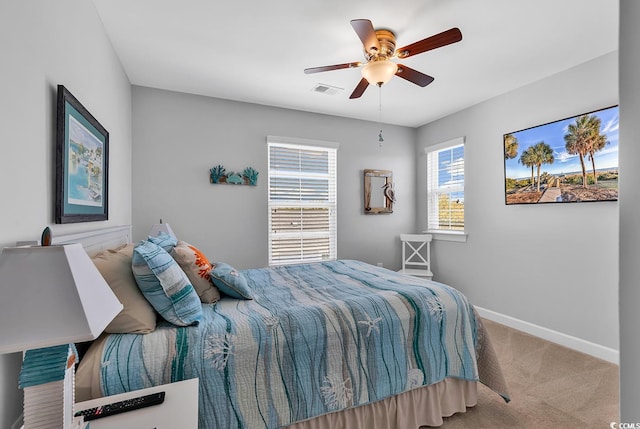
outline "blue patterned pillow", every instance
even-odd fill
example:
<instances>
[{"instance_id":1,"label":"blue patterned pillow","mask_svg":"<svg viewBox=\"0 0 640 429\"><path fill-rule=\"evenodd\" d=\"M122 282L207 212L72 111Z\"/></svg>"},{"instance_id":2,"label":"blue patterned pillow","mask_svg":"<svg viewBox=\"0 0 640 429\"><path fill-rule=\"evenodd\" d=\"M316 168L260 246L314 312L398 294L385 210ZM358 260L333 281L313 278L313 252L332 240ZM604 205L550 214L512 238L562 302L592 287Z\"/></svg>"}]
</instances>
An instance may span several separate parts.
<instances>
[{"instance_id":1,"label":"blue patterned pillow","mask_svg":"<svg viewBox=\"0 0 640 429\"><path fill-rule=\"evenodd\" d=\"M182 269L169 254L161 247L149 241L141 241L134 248L132 260L132 271L137 284L144 296L164 319L177 326L187 326L197 324L202 316L202 308L199 298Z\"/></svg>"},{"instance_id":2,"label":"blue patterned pillow","mask_svg":"<svg viewBox=\"0 0 640 429\"><path fill-rule=\"evenodd\" d=\"M177 239L163 232L159 232L157 236L149 236L147 241L149 241L163 248L165 251L170 252L177 244Z\"/></svg>"},{"instance_id":3,"label":"blue patterned pillow","mask_svg":"<svg viewBox=\"0 0 640 429\"><path fill-rule=\"evenodd\" d=\"M248 286L246 279L242 274L226 263L216 262L212 264L213 268L210 272L210 277L219 290L231 297L239 299L244 299L249 300L253 299L252 293Z\"/></svg>"}]
</instances>

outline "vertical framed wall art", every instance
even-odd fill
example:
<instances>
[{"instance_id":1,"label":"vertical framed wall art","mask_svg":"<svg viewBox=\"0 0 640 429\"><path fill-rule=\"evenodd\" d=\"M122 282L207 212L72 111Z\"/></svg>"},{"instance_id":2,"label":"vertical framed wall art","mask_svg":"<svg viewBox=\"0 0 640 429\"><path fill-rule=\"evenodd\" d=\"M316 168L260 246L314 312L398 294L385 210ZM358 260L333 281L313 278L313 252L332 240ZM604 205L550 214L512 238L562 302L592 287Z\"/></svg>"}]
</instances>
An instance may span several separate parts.
<instances>
[{"instance_id":1,"label":"vertical framed wall art","mask_svg":"<svg viewBox=\"0 0 640 429\"><path fill-rule=\"evenodd\" d=\"M108 176L109 134L104 128L87 110L63 85L58 85L57 94L56 170L55 222L59 224L108 220Z\"/></svg>"},{"instance_id":2,"label":"vertical framed wall art","mask_svg":"<svg viewBox=\"0 0 640 429\"><path fill-rule=\"evenodd\" d=\"M396 200L393 185L393 174L391 170L364 169L364 214L388 214L393 213L393 205Z\"/></svg>"}]
</instances>

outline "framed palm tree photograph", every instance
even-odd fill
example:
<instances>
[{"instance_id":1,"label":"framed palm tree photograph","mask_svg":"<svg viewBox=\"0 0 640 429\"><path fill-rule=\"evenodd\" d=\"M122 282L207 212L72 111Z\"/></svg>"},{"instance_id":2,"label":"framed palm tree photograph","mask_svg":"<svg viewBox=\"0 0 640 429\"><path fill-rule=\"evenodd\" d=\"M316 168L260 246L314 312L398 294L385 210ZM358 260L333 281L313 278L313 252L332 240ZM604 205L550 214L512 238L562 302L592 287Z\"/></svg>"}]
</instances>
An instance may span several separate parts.
<instances>
[{"instance_id":1,"label":"framed palm tree photograph","mask_svg":"<svg viewBox=\"0 0 640 429\"><path fill-rule=\"evenodd\" d=\"M505 204L525 204L612 201L618 200L618 147L619 109L617 105L517 131L504 134Z\"/></svg>"}]
</instances>

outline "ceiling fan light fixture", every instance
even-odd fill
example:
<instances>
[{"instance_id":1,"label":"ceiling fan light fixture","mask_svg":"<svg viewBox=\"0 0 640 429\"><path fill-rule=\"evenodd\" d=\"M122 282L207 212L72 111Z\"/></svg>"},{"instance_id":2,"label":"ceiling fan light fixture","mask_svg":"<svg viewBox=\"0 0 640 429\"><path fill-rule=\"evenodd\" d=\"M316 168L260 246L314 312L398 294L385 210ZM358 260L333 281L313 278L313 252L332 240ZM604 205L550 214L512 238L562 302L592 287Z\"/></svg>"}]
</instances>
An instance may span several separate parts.
<instances>
[{"instance_id":1,"label":"ceiling fan light fixture","mask_svg":"<svg viewBox=\"0 0 640 429\"><path fill-rule=\"evenodd\" d=\"M360 62L345 63L304 69L304 74L309 74L349 68L362 67L362 77L348 99L356 99L362 96L369 85L375 85L380 87L385 84L395 75L420 87L424 87L433 82L434 78L412 68L392 62L392 58L406 58L439 48L462 40L462 34L458 28L452 28L400 48L396 50L396 35L392 30L380 28L376 30L369 19L351 19L351 25L362 43L364 56L366 61L364 65Z\"/></svg>"},{"instance_id":2,"label":"ceiling fan light fixture","mask_svg":"<svg viewBox=\"0 0 640 429\"><path fill-rule=\"evenodd\" d=\"M388 60L380 60L376 61L371 61L364 66L362 70L362 77L366 79L370 84L377 85L381 85L386 83L396 74L398 67L395 62Z\"/></svg>"}]
</instances>

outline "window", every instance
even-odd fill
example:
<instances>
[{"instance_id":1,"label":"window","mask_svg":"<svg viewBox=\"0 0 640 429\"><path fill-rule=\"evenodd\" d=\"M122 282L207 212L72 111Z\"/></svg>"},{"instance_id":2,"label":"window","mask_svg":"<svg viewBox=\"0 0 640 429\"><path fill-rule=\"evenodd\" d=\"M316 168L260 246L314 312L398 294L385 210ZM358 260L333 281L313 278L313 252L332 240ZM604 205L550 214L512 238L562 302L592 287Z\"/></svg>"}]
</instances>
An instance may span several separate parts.
<instances>
[{"instance_id":1,"label":"window","mask_svg":"<svg viewBox=\"0 0 640 429\"><path fill-rule=\"evenodd\" d=\"M268 136L269 224L269 265L278 265L336 259L337 250L337 194L336 190L337 144L332 143Z\"/></svg>"},{"instance_id":2,"label":"window","mask_svg":"<svg viewBox=\"0 0 640 429\"><path fill-rule=\"evenodd\" d=\"M427 155L427 200L428 232L445 232L464 233L464 138L460 137L435 146L424 148Z\"/></svg>"}]
</instances>

